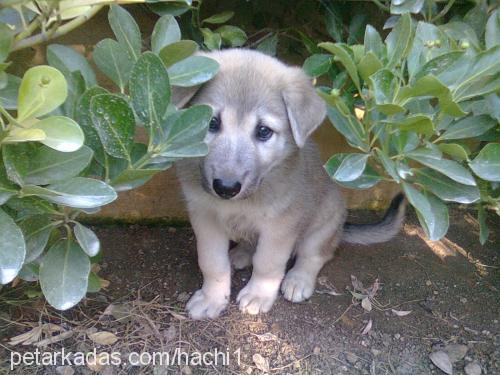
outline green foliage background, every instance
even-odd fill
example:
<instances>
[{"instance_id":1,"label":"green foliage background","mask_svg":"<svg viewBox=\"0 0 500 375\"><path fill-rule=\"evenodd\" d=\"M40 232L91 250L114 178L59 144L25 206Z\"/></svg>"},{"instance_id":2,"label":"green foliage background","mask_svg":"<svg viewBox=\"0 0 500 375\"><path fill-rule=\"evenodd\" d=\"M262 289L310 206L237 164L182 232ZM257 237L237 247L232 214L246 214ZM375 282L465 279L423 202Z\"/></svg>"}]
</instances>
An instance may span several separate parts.
<instances>
[{"instance_id":1,"label":"green foliage background","mask_svg":"<svg viewBox=\"0 0 500 375\"><path fill-rule=\"evenodd\" d=\"M400 184L429 238L435 240L445 236L449 225L447 201L476 205L482 244L488 239L487 213L500 212L499 194L500 168L499 118L500 20L496 5L485 0L469 1L398 0L365 2L314 0L272 1L136 1L159 15L151 36L143 40L138 25L126 9L112 3L107 14L115 38L99 41L93 51L93 63L116 86L109 91L100 86L92 67L84 57L69 47L51 43L47 48L47 65L32 67L20 78L11 74L10 53L55 38L78 27L110 3L98 0L83 5L75 0L57 1L3 0L0 4L0 217L0 283L38 281L48 302L60 310L72 307L88 293L99 290L102 281L90 268L99 259L100 243L93 231L77 220L81 213L91 214L117 198L117 192L134 189L181 158L204 156L208 150L203 141L212 110L202 105L179 111L171 102L172 86L185 87L200 85L213 77L219 68L214 60L194 54L198 49L213 50L230 47L255 48L267 54L303 62L303 69L315 81L318 93L328 105L328 119L357 152L333 155L324 166L327 172L340 186L365 190L384 180ZM149 137L145 144L135 141L137 127L144 127Z\"/></svg>"}]
</instances>

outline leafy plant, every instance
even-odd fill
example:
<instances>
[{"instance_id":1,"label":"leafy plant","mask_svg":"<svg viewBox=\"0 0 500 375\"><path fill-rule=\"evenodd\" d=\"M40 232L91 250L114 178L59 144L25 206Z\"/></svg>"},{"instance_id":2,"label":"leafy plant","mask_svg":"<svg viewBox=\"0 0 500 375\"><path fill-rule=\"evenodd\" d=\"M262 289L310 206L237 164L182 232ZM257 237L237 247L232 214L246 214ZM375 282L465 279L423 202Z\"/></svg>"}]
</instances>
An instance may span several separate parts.
<instances>
[{"instance_id":1,"label":"leafy plant","mask_svg":"<svg viewBox=\"0 0 500 375\"><path fill-rule=\"evenodd\" d=\"M304 65L306 72L314 77L329 75L333 69L343 68L343 73L335 75L330 87L319 87L318 92L328 105L328 116L332 124L358 152L335 154L325 163L325 169L336 182L345 187L359 189L369 188L384 180L400 184L410 203L415 209L421 224L430 239L437 240L447 233L449 222L446 202L476 203L481 231L480 236L481 244L487 240L486 211L493 210L500 215L499 176L500 164L499 122L500 56L499 14L495 7L488 7L485 1L479 1L460 21L455 18L450 22L439 25L432 23L443 17L450 8L446 6L440 9L433 3L429 13L423 6L424 1L391 1L390 10L394 13L392 29L384 40L373 26L365 26L364 45L326 42L317 45L329 54L316 54L307 59ZM416 21L418 15L425 20Z\"/></svg>"},{"instance_id":2,"label":"leafy plant","mask_svg":"<svg viewBox=\"0 0 500 375\"><path fill-rule=\"evenodd\" d=\"M207 147L203 140L212 115L210 106L199 105L180 111L172 104L171 86L187 87L198 85L210 79L217 73L218 64L209 58L192 55L198 48L195 42L181 40L180 29L174 17L167 14L158 20L151 38L151 51L142 52L142 39L136 22L126 10L113 4L107 14L116 39L105 39L96 45L93 56L96 66L116 85L117 93L112 93L97 85L95 74L87 60L71 48L54 44L47 47L47 60L50 65L37 66L26 71L22 79L5 73L0 92L0 151L2 159L0 165L0 284L7 284L17 277L29 281L39 280L42 291L49 303L59 309L67 309L79 302L88 291L98 289L99 277L91 271L91 263L95 261L100 249L99 239L91 229L78 222L79 214L92 214L117 198L117 192L135 188L145 183L157 173L166 170L178 159L206 155ZM3 34L0 42L2 62L7 59L16 33ZM144 128L148 143L135 141L138 127Z\"/></svg>"}]
</instances>

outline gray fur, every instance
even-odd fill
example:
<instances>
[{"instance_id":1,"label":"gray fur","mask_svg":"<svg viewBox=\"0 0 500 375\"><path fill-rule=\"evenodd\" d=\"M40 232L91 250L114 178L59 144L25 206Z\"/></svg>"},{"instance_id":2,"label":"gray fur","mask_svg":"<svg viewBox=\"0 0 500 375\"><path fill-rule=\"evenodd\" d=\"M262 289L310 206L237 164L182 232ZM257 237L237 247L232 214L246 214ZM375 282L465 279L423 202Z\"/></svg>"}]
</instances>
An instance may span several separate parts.
<instances>
[{"instance_id":1,"label":"gray fur","mask_svg":"<svg viewBox=\"0 0 500 375\"><path fill-rule=\"evenodd\" d=\"M334 247L341 241L346 215L345 202L338 188L324 171L317 147L308 137L321 123L325 115L325 106L315 92L310 80L300 69L288 66L273 58L254 51L237 49L207 54L221 65L220 71L214 79L200 88L184 90L173 96L182 104L209 104L222 119L222 130L216 134L208 133L206 140L209 146L209 153L205 158L183 160L177 164L177 171L186 200L191 222L197 238L198 261L204 277L203 287L195 293L186 306L190 316L195 319L214 318L222 312L228 303L230 288L231 262L238 269L253 263L253 272L250 281L240 292L237 299L242 311L252 314L269 311L281 287L285 299L299 303L313 294L317 274L325 263L333 256ZM232 199L220 199L212 188L212 180L221 178L241 181L241 192ZM255 139L255 128L259 121L273 129L274 133L270 140L263 142ZM285 275L286 262L295 254L296 260L294 267ZM399 220L388 220L386 228L394 224L393 235L399 228ZM238 246L229 252L229 240L240 242ZM356 238L351 227L345 240Z\"/></svg>"}]
</instances>

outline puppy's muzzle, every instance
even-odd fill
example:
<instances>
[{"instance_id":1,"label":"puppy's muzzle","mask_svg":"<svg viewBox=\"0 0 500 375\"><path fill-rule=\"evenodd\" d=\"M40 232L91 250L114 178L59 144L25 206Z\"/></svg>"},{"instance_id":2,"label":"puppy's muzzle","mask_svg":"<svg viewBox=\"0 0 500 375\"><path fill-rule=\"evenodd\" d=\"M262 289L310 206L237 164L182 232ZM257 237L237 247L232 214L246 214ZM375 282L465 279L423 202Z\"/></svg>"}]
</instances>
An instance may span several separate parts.
<instances>
[{"instance_id":1,"label":"puppy's muzzle","mask_svg":"<svg viewBox=\"0 0 500 375\"><path fill-rule=\"evenodd\" d=\"M213 188L217 195L224 199L230 199L236 196L241 190L241 183L237 181L218 179L214 179L212 184Z\"/></svg>"}]
</instances>

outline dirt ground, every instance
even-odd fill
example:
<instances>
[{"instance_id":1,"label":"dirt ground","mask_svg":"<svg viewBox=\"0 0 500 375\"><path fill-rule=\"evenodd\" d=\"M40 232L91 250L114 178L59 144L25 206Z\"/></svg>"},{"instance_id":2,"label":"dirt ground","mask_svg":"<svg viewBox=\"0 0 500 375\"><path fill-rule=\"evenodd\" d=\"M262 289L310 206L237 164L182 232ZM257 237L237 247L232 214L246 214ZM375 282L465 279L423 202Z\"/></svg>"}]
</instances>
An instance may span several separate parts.
<instances>
[{"instance_id":1,"label":"dirt ground","mask_svg":"<svg viewBox=\"0 0 500 375\"><path fill-rule=\"evenodd\" d=\"M160 226L104 226L95 228L102 242L103 258L99 275L111 283L106 290L89 296L83 303L63 314L57 313L39 301L7 306L17 324L5 324L5 310L0 343L5 357L12 350L28 350L30 346L15 347L7 343L7 338L29 330L27 322L53 323L72 333L71 337L47 346L44 350L72 350L106 352L118 351L123 358L133 351L142 352L166 351L172 354L221 351L230 354L215 364L200 365L195 360L189 365L130 365L90 367L105 374L210 374L214 373L249 374L271 373L278 374L443 374L432 362L430 356L442 367L450 360L454 374L463 374L466 365L468 374L476 374L479 366L484 374L500 374L499 287L498 230L494 229L489 242L483 247L479 245L477 224L469 212L454 208L450 213L451 228L446 238L438 242L427 242L411 213L399 236L385 244L369 246L342 245L331 262L323 268L315 295L305 303L293 304L280 297L269 314L255 316L241 315L234 298L250 276L250 270L234 272L230 309L221 318L211 321L191 321L185 317L184 306L191 293L201 285L201 275L197 267L194 236L190 227L171 228ZM9 373L30 374L91 374L89 367L21 366ZM352 221L364 222L377 219L375 213L353 212ZM101 331L113 333L113 343L88 338ZM371 297L361 305L359 296L371 292ZM377 278L381 284L377 292L372 289ZM492 229L500 223L490 222Z\"/></svg>"}]
</instances>

